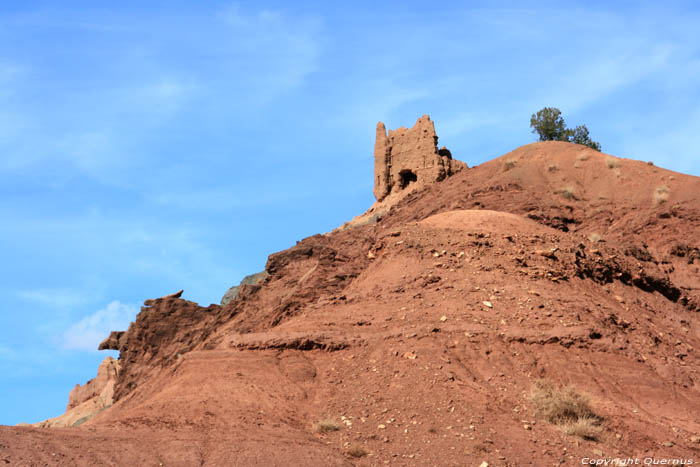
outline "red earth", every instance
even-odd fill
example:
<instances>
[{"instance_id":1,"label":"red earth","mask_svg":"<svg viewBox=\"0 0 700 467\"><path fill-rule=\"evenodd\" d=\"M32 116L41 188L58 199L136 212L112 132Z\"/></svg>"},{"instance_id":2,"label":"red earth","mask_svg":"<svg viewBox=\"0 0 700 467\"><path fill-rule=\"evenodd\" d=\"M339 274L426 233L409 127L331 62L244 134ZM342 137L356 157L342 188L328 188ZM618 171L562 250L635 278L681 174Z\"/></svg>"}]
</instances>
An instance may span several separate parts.
<instances>
[{"instance_id":1,"label":"red earth","mask_svg":"<svg viewBox=\"0 0 700 467\"><path fill-rule=\"evenodd\" d=\"M562 142L535 143L405 195L373 222L353 222L331 233L309 237L290 249L270 255L262 283L242 286L238 298L227 305L203 307L175 296L149 301L127 332L113 335L104 345L121 350L112 404L73 428L0 427L0 464L36 466L286 466L381 465L408 466L557 466L617 458L665 460L700 463L700 178L664 170L649 163L617 158L581 146ZM540 415L531 396L537 380L587 395L597 418L595 436L576 436Z\"/></svg>"}]
</instances>

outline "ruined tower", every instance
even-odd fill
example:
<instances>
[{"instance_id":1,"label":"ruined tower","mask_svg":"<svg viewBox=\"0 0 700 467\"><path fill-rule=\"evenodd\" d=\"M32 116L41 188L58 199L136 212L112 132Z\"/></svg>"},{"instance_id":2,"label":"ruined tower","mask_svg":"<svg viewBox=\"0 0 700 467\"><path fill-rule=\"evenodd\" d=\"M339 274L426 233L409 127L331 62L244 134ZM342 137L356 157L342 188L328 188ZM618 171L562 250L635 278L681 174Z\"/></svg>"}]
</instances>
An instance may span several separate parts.
<instances>
[{"instance_id":1,"label":"ruined tower","mask_svg":"<svg viewBox=\"0 0 700 467\"><path fill-rule=\"evenodd\" d=\"M385 126L381 121L377 125L374 154L375 164L374 194L377 201L381 201L392 193L397 193L409 187L418 188L441 180L468 166L463 162L452 159L450 151L443 147L438 150L437 144L438 140L433 123L429 116L425 115L418 119L415 125L410 130L403 127L387 132Z\"/></svg>"}]
</instances>

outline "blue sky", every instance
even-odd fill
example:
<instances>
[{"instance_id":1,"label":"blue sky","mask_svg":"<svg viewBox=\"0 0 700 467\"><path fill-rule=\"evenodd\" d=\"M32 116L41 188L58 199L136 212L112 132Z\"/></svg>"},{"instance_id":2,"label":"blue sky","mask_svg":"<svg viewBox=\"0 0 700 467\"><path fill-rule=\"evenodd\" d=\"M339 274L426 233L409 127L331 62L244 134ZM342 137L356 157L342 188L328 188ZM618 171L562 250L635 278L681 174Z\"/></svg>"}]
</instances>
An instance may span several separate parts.
<instances>
[{"instance_id":1,"label":"blue sky","mask_svg":"<svg viewBox=\"0 0 700 467\"><path fill-rule=\"evenodd\" d=\"M105 354L94 349L110 330L125 330L144 300L185 289L184 297L202 304L218 303L223 293L245 275L263 269L267 256L313 234L333 229L372 205L373 136L378 119L390 127L411 126L420 115L431 114L442 145L473 166L535 140L529 129L529 115L545 106L559 107L570 126L585 124L606 153L643 160L674 170L700 175L700 28L700 13L693 3L567 2L496 3L492 2L176 2L23 2L4 1L0 7L0 295L0 425L37 421L63 413L71 387L92 377Z\"/></svg>"}]
</instances>

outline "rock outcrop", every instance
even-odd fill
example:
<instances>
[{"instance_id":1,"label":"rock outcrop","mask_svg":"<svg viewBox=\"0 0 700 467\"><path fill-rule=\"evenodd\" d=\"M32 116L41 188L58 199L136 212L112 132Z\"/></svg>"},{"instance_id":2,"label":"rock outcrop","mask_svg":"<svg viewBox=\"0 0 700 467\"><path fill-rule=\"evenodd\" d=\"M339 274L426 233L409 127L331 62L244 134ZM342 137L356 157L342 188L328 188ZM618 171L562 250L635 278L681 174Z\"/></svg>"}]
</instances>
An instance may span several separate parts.
<instances>
[{"instance_id":1,"label":"rock outcrop","mask_svg":"<svg viewBox=\"0 0 700 467\"><path fill-rule=\"evenodd\" d=\"M83 385L76 385L69 395L69 400L66 411L63 415L37 423L35 426L42 427L65 427L78 426L103 410L111 406L113 402L115 384L117 380L120 366L119 362L111 357L107 357L100 365L97 372L97 376Z\"/></svg>"},{"instance_id":2,"label":"rock outcrop","mask_svg":"<svg viewBox=\"0 0 700 467\"><path fill-rule=\"evenodd\" d=\"M384 124L380 121L377 125L374 155L375 166L374 194L377 201L381 201L389 195L408 188L418 188L442 180L468 166L463 162L452 159L450 151L444 147L439 150L437 146L438 138L433 123L427 114L418 119L415 125L410 130L403 127L387 132Z\"/></svg>"},{"instance_id":3,"label":"rock outcrop","mask_svg":"<svg viewBox=\"0 0 700 467\"><path fill-rule=\"evenodd\" d=\"M194 349L197 344L203 342L212 330L212 323L217 317L221 307L213 304L205 308L193 302L181 299L182 291L161 298L145 300L140 312L126 331L113 331L99 346L99 350L116 350L120 352L119 361L121 365L119 377L114 389L114 402L118 401L136 387L149 368L163 367L173 363L181 355Z\"/></svg>"},{"instance_id":4,"label":"rock outcrop","mask_svg":"<svg viewBox=\"0 0 700 467\"><path fill-rule=\"evenodd\" d=\"M119 362L111 357L106 357L98 368L96 379L89 380L84 386L77 384L69 395L69 400L67 408L69 410L79 406L90 399L99 398L103 407L111 404L114 386L119 370Z\"/></svg>"},{"instance_id":5,"label":"rock outcrop","mask_svg":"<svg viewBox=\"0 0 700 467\"><path fill-rule=\"evenodd\" d=\"M257 273L249 275L243 278L240 283L236 286L232 286L224 295L221 300L221 305L223 306L238 298L240 290L243 286L256 286L262 282L267 276L267 271L262 271Z\"/></svg>"}]
</instances>

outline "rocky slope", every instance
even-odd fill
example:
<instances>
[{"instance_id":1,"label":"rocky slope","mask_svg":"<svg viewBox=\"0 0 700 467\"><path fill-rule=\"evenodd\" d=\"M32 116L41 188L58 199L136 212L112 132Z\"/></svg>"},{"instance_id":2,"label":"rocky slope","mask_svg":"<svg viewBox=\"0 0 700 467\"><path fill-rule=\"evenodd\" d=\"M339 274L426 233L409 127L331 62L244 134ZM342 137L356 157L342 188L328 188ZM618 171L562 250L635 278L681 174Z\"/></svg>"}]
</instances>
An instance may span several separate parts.
<instances>
[{"instance_id":1,"label":"rocky slope","mask_svg":"<svg viewBox=\"0 0 700 467\"><path fill-rule=\"evenodd\" d=\"M224 306L201 307L176 295L147 301L136 321L123 333L114 333L102 346L121 351L112 405L75 428L0 427L0 460L12 465L470 465L581 465L581 458L700 459L700 314L700 179L567 143L547 142L527 145L499 158L406 193L392 205L330 234L314 236L269 257L261 282L241 285L237 297ZM531 395L541 382L588 395L595 420L577 430L548 421Z\"/></svg>"}]
</instances>

